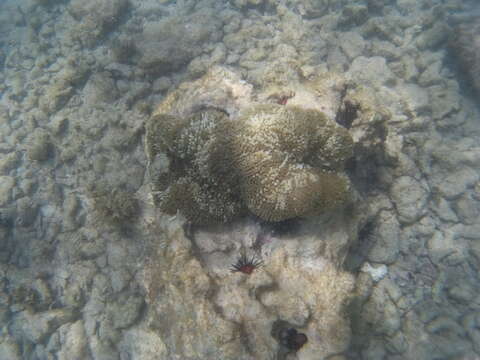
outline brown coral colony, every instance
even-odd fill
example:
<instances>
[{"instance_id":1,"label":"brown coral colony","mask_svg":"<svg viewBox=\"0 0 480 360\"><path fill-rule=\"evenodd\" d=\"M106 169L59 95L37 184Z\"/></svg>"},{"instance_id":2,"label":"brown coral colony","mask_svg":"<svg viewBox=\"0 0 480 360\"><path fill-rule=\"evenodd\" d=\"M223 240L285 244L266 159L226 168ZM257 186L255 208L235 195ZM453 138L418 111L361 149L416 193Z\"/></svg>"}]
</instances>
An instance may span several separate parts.
<instances>
[{"instance_id":1,"label":"brown coral colony","mask_svg":"<svg viewBox=\"0 0 480 360\"><path fill-rule=\"evenodd\" d=\"M147 150L152 161L155 200L162 211L175 215L179 210L191 223L202 224L228 222L249 212L264 220L276 222L298 217L314 215L333 209L346 202L349 192L349 182L343 171L345 161L353 155L353 141L347 130L329 119L320 111L293 106L276 104L257 104L241 111L235 118L231 118L226 112L207 107L182 117L161 113L153 116L147 126Z\"/></svg>"}]
</instances>

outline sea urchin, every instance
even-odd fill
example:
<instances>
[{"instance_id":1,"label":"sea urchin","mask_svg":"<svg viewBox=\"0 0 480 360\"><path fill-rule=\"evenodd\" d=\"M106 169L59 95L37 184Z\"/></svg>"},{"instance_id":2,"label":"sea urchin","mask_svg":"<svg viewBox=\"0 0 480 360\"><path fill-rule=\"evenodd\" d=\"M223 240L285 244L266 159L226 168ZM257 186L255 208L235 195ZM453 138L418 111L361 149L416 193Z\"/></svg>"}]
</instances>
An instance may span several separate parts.
<instances>
[{"instance_id":1,"label":"sea urchin","mask_svg":"<svg viewBox=\"0 0 480 360\"><path fill-rule=\"evenodd\" d=\"M241 272L245 274L249 275L257 268L263 265L263 261L254 255L252 257L248 258L245 252L242 252L242 253L234 264L232 264L231 271L234 272Z\"/></svg>"}]
</instances>

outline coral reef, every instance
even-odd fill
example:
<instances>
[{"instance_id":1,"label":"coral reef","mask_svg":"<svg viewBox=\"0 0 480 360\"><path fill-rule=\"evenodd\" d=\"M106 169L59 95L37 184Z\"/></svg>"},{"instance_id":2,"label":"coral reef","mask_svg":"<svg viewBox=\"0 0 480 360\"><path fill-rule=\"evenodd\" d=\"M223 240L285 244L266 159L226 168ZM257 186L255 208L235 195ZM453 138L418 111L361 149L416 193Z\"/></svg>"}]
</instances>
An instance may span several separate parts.
<instances>
[{"instance_id":1,"label":"coral reef","mask_svg":"<svg viewBox=\"0 0 480 360\"><path fill-rule=\"evenodd\" d=\"M262 219L270 221L279 221L295 217L318 214L344 203L348 196L348 180L339 174L346 160L352 156L353 142L347 130L328 120L322 112L275 104L263 104L244 109L236 119L231 120L226 112L211 108L197 111L189 117L181 118L166 114L155 114L147 124L147 152L150 158L164 159L165 165L156 169L156 177L153 182L154 195L161 210L174 215L178 210L185 215L189 221L199 224L228 221L243 213L245 208Z\"/></svg>"},{"instance_id":2,"label":"coral reef","mask_svg":"<svg viewBox=\"0 0 480 360\"><path fill-rule=\"evenodd\" d=\"M480 226L480 134L478 101L456 76L476 84L479 4L474 0L281 0L0 0L0 323L8 325L0 333L0 359L128 359L159 360L182 359L263 360L362 359L478 359L480 354ZM341 189L349 185L352 202L337 211L273 222L251 215L226 224L205 227L191 225L178 210L199 222L222 222L259 205L244 196L249 192L267 192L264 182L278 175L264 172L267 155L284 176L297 166L299 173L329 173ZM316 125L321 134L334 130L333 139L354 155L326 155L333 144L318 145L312 156L300 156L314 142ZM308 141L286 141L285 132L304 133L303 117L311 118ZM458 32L446 57L447 33ZM227 162L228 176L207 176L225 167L219 162ZM259 168L255 156L241 149L258 148ZM279 196L269 199L272 208L284 200ZM155 203L165 206L174 217L159 210ZM91 192L89 184L108 184ZM255 123L261 118L263 131L256 131ZM160 104L151 114L149 104ZM459 67L449 66L456 56ZM235 206L217 210L219 204Z\"/></svg>"}]
</instances>

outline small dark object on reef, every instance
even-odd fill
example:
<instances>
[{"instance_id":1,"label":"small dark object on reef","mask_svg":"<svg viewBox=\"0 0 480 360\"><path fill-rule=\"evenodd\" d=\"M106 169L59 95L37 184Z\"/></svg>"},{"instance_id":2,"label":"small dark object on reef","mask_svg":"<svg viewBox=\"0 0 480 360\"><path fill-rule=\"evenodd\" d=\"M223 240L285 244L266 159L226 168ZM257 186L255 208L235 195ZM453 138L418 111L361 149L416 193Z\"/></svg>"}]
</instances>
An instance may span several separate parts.
<instances>
[{"instance_id":1,"label":"small dark object on reef","mask_svg":"<svg viewBox=\"0 0 480 360\"><path fill-rule=\"evenodd\" d=\"M234 264L232 264L231 271L234 272L241 272L245 274L249 275L257 268L262 266L263 265L263 261L254 255L250 258L248 258L244 251L240 256Z\"/></svg>"},{"instance_id":2,"label":"small dark object on reef","mask_svg":"<svg viewBox=\"0 0 480 360\"><path fill-rule=\"evenodd\" d=\"M127 64L132 62L134 57L137 53L137 48L135 43L133 39L124 37L116 38L112 43L110 49L114 60L118 62L123 64Z\"/></svg>"},{"instance_id":3,"label":"small dark object on reef","mask_svg":"<svg viewBox=\"0 0 480 360\"><path fill-rule=\"evenodd\" d=\"M8 228L13 226L14 222L12 216L6 212L0 211L0 227L3 227Z\"/></svg>"},{"instance_id":4,"label":"small dark object on reef","mask_svg":"<svg viewBox=\"0 0 480 360\"><path fill-rule=\"evenodd\" d=\"M306 335L298 332L295 328L284 328L280 333L280 343L286 347L291 350L298 351L303 345L307 343L308 339Z\"/></svg>"},{"instance_id":5,"label":"small dark object on reef","mask_svg":"<svg viewBox=\"0 0 480 360\"><path fill-rule=\"evenodd\" d=\"M347 129L350 129L354 120L358 117L358 112L360 109L360 105L352 102L346 99L341 106L336 115L335 121L340 125Z\"/></svg>"},{"instance_id":6,"label":"small dark object on reef","mask_svg":"<svg viewBox=\"0 0 480 360\"><path fill-rule=\"evenodd\" d=\"M273 94L269 96L269 98L274 100L277 104L282 105L286 105L289 99L293 98L295 96L295 92L293 91L284 91L282 92Z\"/></svg>"},{"instance_id":7,"label":"small dark object on reef","mask_svg":"<svg viewBox=\"0 0 480 360\"><path fill-rule=\"evenodd\" d=\"M292 325L287 322L283 320L276 320L272 326L271 334L281 345L284 349L282 353L288 352L297 351L305 345L309 341L306 335L297 331Z\"/></svg>"},{"instance_id":8,"label":"small dark object on reef","mask_svg":"<svg viewBox=\"0 0 480 360\"><path fill-rule=\"evenodd\" d=\"M281 105L286 105L289 98L290 97L285 96L281 97L280 99L278 99L277 103Z\"/></svg>"}]
</instances>

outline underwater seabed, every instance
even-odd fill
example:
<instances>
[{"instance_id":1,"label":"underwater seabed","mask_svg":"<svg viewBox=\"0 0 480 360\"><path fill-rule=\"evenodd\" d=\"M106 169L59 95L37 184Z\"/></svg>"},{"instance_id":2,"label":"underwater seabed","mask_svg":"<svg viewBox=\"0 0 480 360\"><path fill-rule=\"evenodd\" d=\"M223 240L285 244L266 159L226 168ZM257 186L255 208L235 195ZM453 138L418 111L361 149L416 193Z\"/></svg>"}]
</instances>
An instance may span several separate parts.
<instances>
[{"instance_id":1,"label":"underwater seabed","mask_svg":"<svg viewBox=\"0 0 480 360\"><path fill-rule=\"evenodd\" d=\"M394 0L337 0L182 0L8 0L0 2L0 337L0 359L184 360L395 359L480 359L480 166L478 89L480 82L479 6L472 1Z\"/></svg>"}]
</instances>

